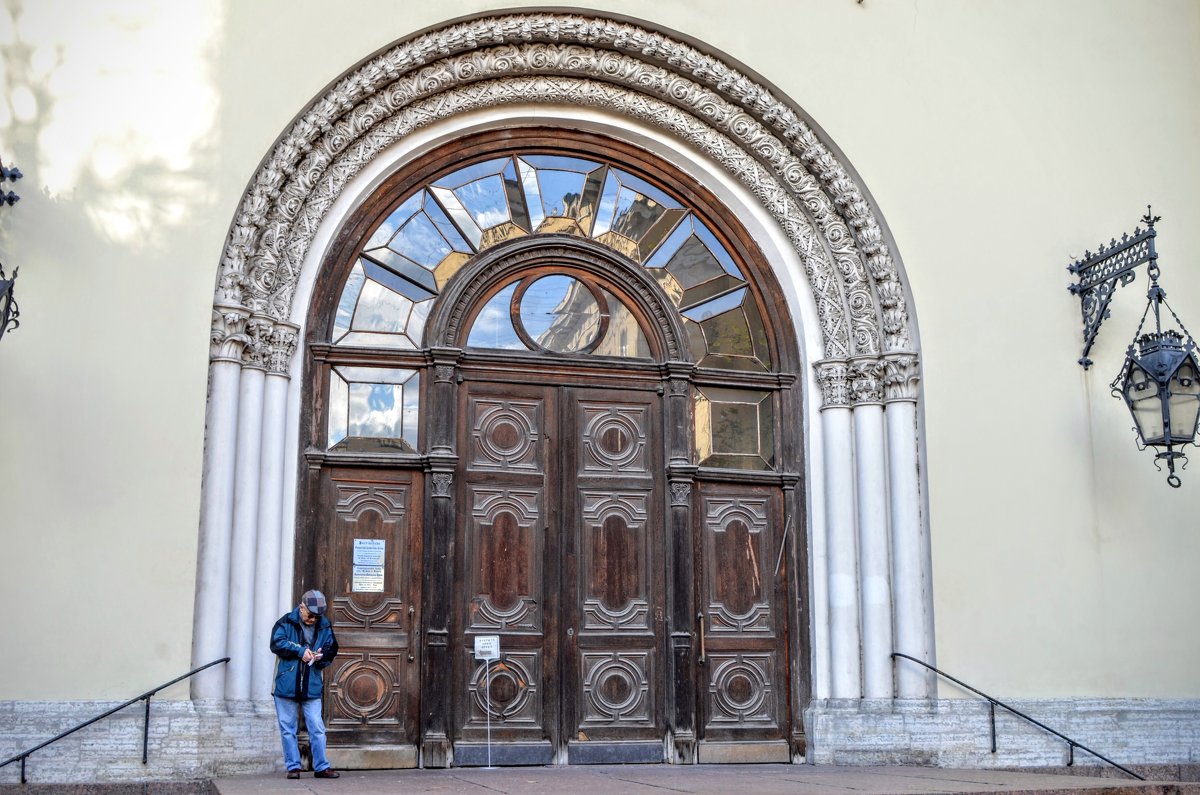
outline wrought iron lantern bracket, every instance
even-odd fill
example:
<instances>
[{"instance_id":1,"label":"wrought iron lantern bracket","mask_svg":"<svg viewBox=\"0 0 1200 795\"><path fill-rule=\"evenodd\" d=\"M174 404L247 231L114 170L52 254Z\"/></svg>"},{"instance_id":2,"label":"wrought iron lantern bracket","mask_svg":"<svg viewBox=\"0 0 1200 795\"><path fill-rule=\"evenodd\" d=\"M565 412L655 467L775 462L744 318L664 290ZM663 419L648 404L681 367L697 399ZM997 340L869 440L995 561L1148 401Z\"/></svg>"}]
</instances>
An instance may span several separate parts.
<instances>
[{"instance_id":1,"label":"wrought iron lantern bracket","mask_svg":"<svg viewBox=\"0 0 1200 795\"><path fill-rule=\"evenodd\" d=\"M1079 362L1086 370L1093 362L1088 356L1102 323L1109 315L1109 305L1117 287L1131 284L1136 276L1136 268L1149 261L1152 275L1157 276L1157 255L1155 249L1155 224L1161 217L1151 215L1149 205L1147 213L1141 220L1146 224L1146 228L1135 227L1133 234L1123 234L1120 240L1112 239L1108 245L1102 244L1096 253L1086 251L1083 258L1067 266L1070 272L1078 276L1078 282L1069 286L1069 292L1080 297L1083 322L1084 347Z\"/></svg>"},{"instance_id":2,"label":"wrought iron lantern bracket","mask_svg":"<svg viewBox=\"0 0 1200 795\"><path fill-rule=\"evenodd\" d=\"M6 278L2 263L0 263L0 339L4 336L6 331L17 328L20 324L19 319L20 314L14 293L15 283L19 268L14 268L11 279ZM24 176L17 167L6 167L0 160L0 183L8 181L15 182ZM14 192L10 190L5 190L0 185L0 207L11 206L21 198Z\"/></svg>"}]
</instances>

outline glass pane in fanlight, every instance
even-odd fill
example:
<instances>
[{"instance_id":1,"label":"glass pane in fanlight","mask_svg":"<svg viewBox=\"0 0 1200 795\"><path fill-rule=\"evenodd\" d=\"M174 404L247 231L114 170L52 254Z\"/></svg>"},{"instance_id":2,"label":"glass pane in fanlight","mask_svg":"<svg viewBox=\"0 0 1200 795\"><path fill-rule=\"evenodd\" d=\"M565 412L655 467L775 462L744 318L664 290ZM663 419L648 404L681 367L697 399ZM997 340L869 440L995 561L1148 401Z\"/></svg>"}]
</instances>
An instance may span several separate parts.
<instances>
[{"instance_id":1,"label":"glass pane in fanlight","mask_svg":"<svg viewBox=\"0 0 1200 795\"><path fill-rule=\"evenodd\" d=\"M1137 366L1130 366L1124 393L1143 443L1147 445L1161 445L1166 443L1161 401L1159 400L1158 385L1147 373Z\"/></svg>"},{"instance_id":2,"label":"glass pane in fanlight","mask_svg":"<svg viewBox=\"0 0 1200 795\"><path fill-rule=\"evenodd\" d=\"M598 237L610 231L615 214L619 195L621 191L621 185L614 171L610 170L606 175L599 198L595 221L590 234L594 237Z\"/></svg>"},{"instance_id":3,"label":"glass pane in fanlight","mask_svg":"<svg viewBox=\"0 0 1200 795\"><path fill-rule=\"evenodd\" d=\"M538 178L543 207L543 214L547 217L566 217L579 218L585 179L583 173L553 170L539 170Z\"/></svg>"},{"instance_id":4,"label":"glass pane in fanlight","mask_svg":"<svg viewBox=\"0 0 1200 795\"><path fill-rule=\"evenodd\" d=\"M520 320L527 334L546 350L562 353L570 353L585 349L594 342L600 330L601 309L592 293L582 282L565 275L552 275L537 279L523 294L520 305Z\"/></svg>"},{"instance_id":5,"label":"glass pane in fanlight","mask_svg":"<svg viewBox=\"0 0 1200 795\"><path fill-rule=\"evenodd\" d=\"M458 188L454 193L479 227L484 230L511 220L511 214L509 209L503 181L500 176L490 176Z\"/></svg>"},{"instance_id":6,"label":"glass pane in fanlight","mask_svg":"<svg viewBox=\"0 0 1200 795\"><path fill-rule=\"evenodd\" d=\"M532 230L536 230L544 220L544 214L540 189L538 184L536 170L523 160L519 160L518 165L521 177L521 184L524 195Z\"/></svg>"},{"instance_id":7,"label":"glass pane in fanlight","mask_svg":"<svg viewBox=\"0 0 1200 795\"><path fill-rule=\"evenodd\" d=\"M407 199L396 209L390 215L374 232L364 247L372 248L386 245L395 233L399 229L416 213L421 209L424 191L419 191Z\"/></svg>"},{"instance_id":8,"label":"glass pane in fanlight","mask_svg":"<svg viewBox=\"0 0 1200 795\"><path fill-rule=\"evenodd\" d=\"M1192 442L1195 438L1200 417L1200 375L1190 359L1185 361L1176 372L1169 385L1171 395L1169 401L1172 440L1181 443Z\"/></svg>"},{"instance_id":9,"label":"glass pane in fanlight","mask_svg":"<svg viewBox=\"0 0 1200 795\"><path fill-rule=\"evenodd\" d=\"M482 235L482 231L458 198L451 190L433 187L429 190L435 195L458 228L469 241L474 248L478 248Z\"/></svg>"},{"instance_id":10,"label":"glass pane in fanlight","mask_svg":"<svg viewBox=\"0 0 1200 795\"><path fill-rule=\"evenodd\" d=\"M425 328L429 314L434 304L434 299L414 303L410 317L406 333L419 347L423 343Z\"/></svg>"},{"instance_id":11,"label":"glass pane in fanlight","mask_svg":"<svg viewBox=\"0 0 1200 795\"><path fill-rule=\"evenodd\" d=\"M703 222L695 221L695 233L716 258L726 272L741 279L746 279L725 248Z\"/></svg>"},{"instance_id":12,"label":"glass pane in fanlight","mask_svg":"<svg viewBox=\"0 0 1200 795\"><path fill-rule=\"evenodd\" d=\"M476 317L467 338L467 347L513 350L528 350L515 331L510 313L510 305L517 286L513 282L490 299Z\"/></svg>"},{"instance_id":13,"label":"glass pane in fanlight","mask_svg":"<svg viewBox=\"0 0 1200 795\"><path fill-rule=\"evenodd\" d=\"M351 327L355 331L397 333L403 333L407 326L413 302L405 297L372 280L368 280L362 291Z\"/></svg>"},{"instance_id":14,"label":"glass pane in fanlight","mask_svg":"<svg viewBox=\"0 0 1200 795\"><path fill-rule=\"evenodd\" d=\"M741 288L730 293L687 310L682 313L687 318L699 322L703 321L740 306L746 294L746 288Z\"/></svg>"},{"instance_id":15,"label":"glass pane in fanlight","mask_svg":"<svg viewBox=\"0 0 1200 795\"><path fill-rule=\"evenodd\" d=\"M603 291L608 304L610 320L605 337L592 353L598 356L611 356L629 358L651 358L650 346L634 314L618 298L607 291Z\"/></svg>"},{"instance_id":16,"label":"glass pane in fanlight","mask_svg":"<svg viewBox=\"0 0 1200 795\"><path fill-rule=\"evenodd\" d=\"M678 280L686 290L719 277L726 277L725 272L716 258L697 236L689 237L671 259L666 267Z\"/></svg>"},{"instance_id":17,"label":"glass pane in fanlight","mask_svg":"<svg viewBox=\"0 0 1200 795\"><path fill-rule=\"evenodd\" d=\"M365 276L362 266L356 263L351 270L344 287L337 306L332 341L336 343L349 331L352 320L360 293L365 282Z\"/></svg>"},{"instance_id":18,"label":"glass pane in fanlight","mask_svg":"<svg viewBox=\"0 0 1200 795\"><path fill-rule=\"evenodd\" d=\"M466 184L488 176L499 175L511 160L507 156L478 163L465 167L435 181L433 186L456 189Z\"/></svg>"},{"instance_id":19,"label":"glass pane in fanlight","mask_svg":"<svg viewBox=\"0 0 1200 795\"><path fill-rule=\"evenodd\" d=\"M331 447L348 438L373 438L401 440L407 449L416 449L417 414L419 410L419 373L415 370L399 368L336 367L331 374L331 403L329 443Z\"/></svg>"},{"instance_id":20,"label":"glass pane in fanlight","mask_svg":"<svg viewBox=\"0 0 1200 795\"><path fill-rule=\"evenodd\" d=\"M511 159L506 166L502 175L507 202L512 216L512 222L526 232L533 230L527 209L523 190L518 175L516 164Z\"/></svg>"},{"instance_id":21,"label":"glass pane in fanlight","mask_svg":"<svg viewBox=\"0 0 1200 795\"><path fill-rule=\"evenodd\" d=\"M453 250L426 214L422 213L413 218L401 228L389 247L426 268L432 268Z\"/></svg>"},{"instance_id":22,"label":"glass pane in fanlight","mask_svg":"<svg viewBox=\"0 0 1200 795\"><path fill-rule=\"evenodd\" d=\"M432 195L427 194L423 207L425 213L454 250L465 253L472 253L472 248L458 228L450 219L439 203Z\"/></svg>"}]
</instances>

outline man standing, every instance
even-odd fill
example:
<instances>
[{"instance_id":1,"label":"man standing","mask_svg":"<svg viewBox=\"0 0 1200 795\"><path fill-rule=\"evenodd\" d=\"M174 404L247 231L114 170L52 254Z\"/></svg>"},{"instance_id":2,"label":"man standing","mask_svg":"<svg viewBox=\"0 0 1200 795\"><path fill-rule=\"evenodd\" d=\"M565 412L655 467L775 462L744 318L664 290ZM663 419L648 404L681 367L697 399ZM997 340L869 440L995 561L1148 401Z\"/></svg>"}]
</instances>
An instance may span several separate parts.
<instances>
[{"instance_id":1,"label":"man standing","mask_svg":"<svg viewBox=\"0 0 1200 795\"><path fill-rule=\"evenodd\" d=\"M315 778L338 778L340 774L331 768L326 757L326 737L322 716L323 670L332 662L339 649L331 623L325 615L327 608L325 596L318 590L309 590L304 593L297 608L281 617L272 630L270 648L277 657L275 682L273 692L281 735L287 778L299 779L301 765L297 739L298 713L302 707L310 741Z\"/></svg>"}]
</instances>

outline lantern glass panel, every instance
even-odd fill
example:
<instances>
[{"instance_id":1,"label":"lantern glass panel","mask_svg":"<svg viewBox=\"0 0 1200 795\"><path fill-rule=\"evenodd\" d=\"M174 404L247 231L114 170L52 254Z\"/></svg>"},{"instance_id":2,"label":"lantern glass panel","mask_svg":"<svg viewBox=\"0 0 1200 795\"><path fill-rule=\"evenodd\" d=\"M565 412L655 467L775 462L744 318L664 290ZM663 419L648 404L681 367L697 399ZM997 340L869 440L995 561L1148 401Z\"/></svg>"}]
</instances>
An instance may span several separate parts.
<instances>
[{"instance_id":1,"label":"lantern glass panel","mask_svg":"<svg viewBox=\"0 0 1200 795\"><path fill-rule=\"evenodd\" d=\"M1167 444L1158 384L1148 373L1136 364L1131 364L1129 368L1123 392L1144 445L1163 445Z\"/></svg>"},{"instance_id":2,"label":"lantern glass panel","mask_svg":"<svg viewBox=\"0 0 1200 795\"><path fill-rule=\"evenodd\" d=\"M1176 443L1188 443L1194 440L1200 415L1200 375L1194 358L1188 357L1178 369L1169 383L1169 407L1172 441Z\"/></svg>"}]
</instances>

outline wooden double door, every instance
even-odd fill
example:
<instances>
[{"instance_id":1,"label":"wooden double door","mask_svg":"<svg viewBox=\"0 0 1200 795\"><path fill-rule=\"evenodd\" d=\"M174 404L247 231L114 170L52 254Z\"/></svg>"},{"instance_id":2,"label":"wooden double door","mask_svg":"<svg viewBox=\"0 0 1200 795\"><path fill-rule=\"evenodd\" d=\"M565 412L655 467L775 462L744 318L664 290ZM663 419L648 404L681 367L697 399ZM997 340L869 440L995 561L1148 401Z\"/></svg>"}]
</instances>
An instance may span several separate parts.
<instances>
[{"instance_id":1,"label":"wooden double door","mask_svg":"<svg viewBox=\"0 0 1200 795\"><path fill-rule=\"evenodd\" d=\"M312 515L319 533L300 564L328 594L342 651L327 675L326 711L331 751L343 766L406 766L430 762L430 725L445 726L446 764L483 765L494 765L687 761L787 761L803 741L792 700L787 616L789 555L784 554L783 490L761 479L692 475L681 490L667 472L663 396L655 383L628 381L621 388L542 384L468 378L456 387L457 404L442 409L453 416L457 463L447 492L419 468L370 465L322 467L316 482L321 507ZM473 658L476 636L499 636L501 659L489 665Z\"/></svg>"},{"instance_id":2,"label":"wooden double door","mask_svg":"<svg viewBox=\"0 0 1200 795\"><path fill-rule=\"evenodd\" d=\"M490 731L492 764L663 762L666 676L664 551L660 398L653 390L505 384L467 381L460 393L458 515L453 638L458 640L454 662L455 764L484 763ZM501 660L490 664L473 659L476 636L500 636Z\"/></svg>"}]
</instances>

